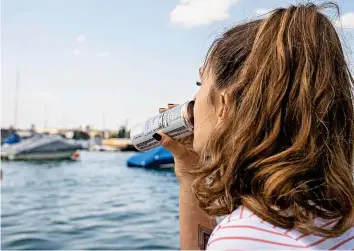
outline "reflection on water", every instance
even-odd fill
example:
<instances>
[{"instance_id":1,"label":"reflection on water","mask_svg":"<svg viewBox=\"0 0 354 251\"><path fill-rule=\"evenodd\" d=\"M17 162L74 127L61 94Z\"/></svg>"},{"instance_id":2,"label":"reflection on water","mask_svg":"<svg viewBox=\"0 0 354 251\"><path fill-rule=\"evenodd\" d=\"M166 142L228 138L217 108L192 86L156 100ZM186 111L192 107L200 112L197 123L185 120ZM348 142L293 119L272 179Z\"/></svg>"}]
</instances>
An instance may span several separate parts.
<instances>
[{"instance_id":1,"label":"reflection on water","mask_svg":"<svg viewBox=\"0 0 354 251\"><path fill-rule=\"evenodd\" d=\"M150 170L126 167L125 162L130 153L82 152L81 161L75 162L30 163L22 162L1 162L4 175L2 183L1 242L1 249L122 249L179 249L178 202L178 183L173 171Z\"/></svg>"}]
</instances>

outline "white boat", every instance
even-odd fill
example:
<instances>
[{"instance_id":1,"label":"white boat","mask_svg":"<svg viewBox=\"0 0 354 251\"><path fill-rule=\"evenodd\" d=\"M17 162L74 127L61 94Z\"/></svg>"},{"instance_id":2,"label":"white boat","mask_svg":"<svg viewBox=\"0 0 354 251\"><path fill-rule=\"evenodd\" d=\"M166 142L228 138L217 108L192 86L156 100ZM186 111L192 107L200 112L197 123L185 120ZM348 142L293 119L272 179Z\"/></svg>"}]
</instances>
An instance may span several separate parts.
<instances>
[{"instance_id":1,"label":"white boat","mask_svg":"<svg viewBox=\"0 0 354 251\"><path fill-rule=\"evenodd\" d=\"M1 148L1 159L12 160L52 160L73 159L77 159L79 156L77 152L81 147L81 145L68 142L67 140L58 135L51 135L37 134L30 138L22 141L18 143L10 145L3 145Z\"/></svg>"}]
</instances>

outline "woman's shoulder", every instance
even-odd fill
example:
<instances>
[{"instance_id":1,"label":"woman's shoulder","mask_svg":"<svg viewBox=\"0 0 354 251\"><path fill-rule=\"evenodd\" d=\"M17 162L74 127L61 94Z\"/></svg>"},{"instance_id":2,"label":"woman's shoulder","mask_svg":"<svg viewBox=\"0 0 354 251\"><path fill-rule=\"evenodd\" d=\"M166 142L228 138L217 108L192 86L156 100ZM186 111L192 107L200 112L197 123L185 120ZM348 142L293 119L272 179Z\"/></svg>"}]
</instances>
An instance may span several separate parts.
<instances>
[{"instance_id":1,"label":"woman's shoulder","mask_svg":"<svg viewBox=\"0 0 354 251\"><path fill-rule=\"evenodd\" d=\"M330 239L322 237L300 233L299 231L277 227L261 219L251 211L243 206L241 206L229 215L224 218L213 231L209 239L208 246L208 250L219 249L219 250L232 249L305 249L329 249L333 247L336 249L348 249L354 245L354 227L343 235L337 238ZM329 227L333 222L320 223L325 224Z\"/></svg>"},{"instance_id":2,"label":"woman's shoulder","mask_svg":"<svg viewBox=\"0 0 354 251\"><path fill-rule=\"evenodd\" d=\"M241 206L222 220L214 230L209 238L208 247L209 250L217 249L221 250L230 249L267 249L269 244L274 249L284 249L301 248L294 240L285 234L285 230L278 228L278 229L271 224L262 220L250 210L243 206Z\"/></svg>"}]
</instances>

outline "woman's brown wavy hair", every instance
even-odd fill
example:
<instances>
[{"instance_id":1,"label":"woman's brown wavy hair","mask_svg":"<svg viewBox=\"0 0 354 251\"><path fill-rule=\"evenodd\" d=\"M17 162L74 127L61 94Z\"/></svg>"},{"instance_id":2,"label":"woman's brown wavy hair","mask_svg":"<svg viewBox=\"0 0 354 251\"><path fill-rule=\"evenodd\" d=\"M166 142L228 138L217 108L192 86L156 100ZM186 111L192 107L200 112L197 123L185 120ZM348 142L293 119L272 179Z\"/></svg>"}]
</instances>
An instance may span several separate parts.
<instances>
[{"instance_id":1,"label":"woman's brown wavy hair","mask_svg":"<svg viewBox=\"0 0 354 251\"><path fill-rule=\"evenodd\" d=\"M324 7L334 7L339 12L337 4L329 3L325 5L303 4L275 9L268 17L236 26L217 39L207 54L205 72L212 74L215 82L211 93L225 93L229 98L227 118L215 130L206 148L207 156L201 156L200 166L196 173L198 177L193 186L194 191L202 208L211 215L220 216L228 214L242 204L249 208L258 216L271 223L284 228L294 228L300 231L330 237L338 236L354 225L354 184L353 175L354 149L354 125L353 80L336 30L328 17L321 12ZM312 223L315 217L326 219L338 219L337 225L330 229L318 228Z\"/></svg>"}]
</instances>

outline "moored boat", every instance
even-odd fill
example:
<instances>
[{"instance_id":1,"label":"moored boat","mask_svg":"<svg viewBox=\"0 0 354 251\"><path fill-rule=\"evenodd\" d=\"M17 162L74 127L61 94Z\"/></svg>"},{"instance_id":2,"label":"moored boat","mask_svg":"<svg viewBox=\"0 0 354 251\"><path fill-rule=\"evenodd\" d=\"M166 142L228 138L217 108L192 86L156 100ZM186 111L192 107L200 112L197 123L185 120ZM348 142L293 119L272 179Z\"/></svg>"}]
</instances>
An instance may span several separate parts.
<instances>
[{"instance_id":1,"label":"moored boat","mask_svg":"<svg viewBox=\"0 0 354 251\"><path fill-rule=\"evenodd\" d=\"M58 135L51 135L37 134L30 138L15 144L9 145L6 144L1 147L1 159L10 160L57 160L72 159L76 159L80 156L77 152L81 147L81 145L68 142L67 140Z\"/></svg>"},{"instance_id":2,"label":"moored boat","mask_svg":"<svg viewBox=\"0 0 354 251\"><path fill-rule=\"evenodd\" d=\"M138 151L134 146L132 143L131 139L127 138L111 138L102 141L102 145L109 147L115 148L118 151Z\"/></svg>"}]
</instances>

